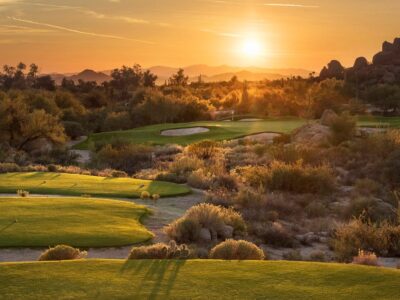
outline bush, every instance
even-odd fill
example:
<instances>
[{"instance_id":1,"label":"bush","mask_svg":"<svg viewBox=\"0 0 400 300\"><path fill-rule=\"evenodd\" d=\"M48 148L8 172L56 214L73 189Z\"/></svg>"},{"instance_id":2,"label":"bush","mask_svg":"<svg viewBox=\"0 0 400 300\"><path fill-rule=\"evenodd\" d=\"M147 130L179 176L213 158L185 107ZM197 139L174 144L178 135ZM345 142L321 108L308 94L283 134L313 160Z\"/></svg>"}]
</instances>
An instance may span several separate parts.
<instances>
[{"instance_id":1,"label":"bush","mask_svg":"<svg viewBox=\"0 0 400 300\"><path fill-rule=\"evenodd\" d=\"M142 191L140 197L142 199L149 199L151 195L150 194L148 191Z\"/></svg>"},{"instance_id":2,"label":"bush","mask_svg":"<svg viewBox=\"0 0 400 300\"><path fill-rule=\"evenodd\" d=\"M400 255L400 226L391 225L390 223L385 222L379 225L369 222L364 223L361 219L355 219L349 223L341 226L336 231L333 243L333 246L338 259L341 261L351 261L358 253L359 249L364 249L367 251L373 252L381 256L396 256Z\"/></svg>"},{"instance_id":3,"label":"bush","mask_svg":"<svg viewBox=\"0 0 400 300\"><path fill-rule=\"evenodd\" d=\"M282 134L273 138L273 143L276 144L289 144L291 141L291 135L287 134Z\"/></svg>"},{"instance_id":4,"label":"bush","mask_svg":"<svg viewBox=\"0 0 400 300\"><path fill-rule=\"evenodd\" d=\"M193 157L183 157L171 163L169 167L169 171L172 173L179 175L186 175L203 167L204 165L203 161L197 158Z\"/></svg>"},{"instance_id":5,"label":"bush","mask_svg":"<svg viewBox=\"0 0 400 300\"><path fill-rule=\"evenodd\" d=\"M115 171L112 171L111 176L114 178L121 178L128 177L128 174L126 172L117 170L113 170Z\"/></svg>"},{"instance_id":6,"label":"bush","mask_svg":"<svg viewBox=\"0 0 400 300\"><path fill-rule=\"evenodd\" d=\"M245 232L246 228L245 224L240 214L231 209L227 209L222 207L209 204L200 204L189 209L182 218L179 219L168 225L165 229L170 238L180 242L198 242L201 240L208 242L215 241L219 239L225 240L226 239Z\"/></svg>"},{"instance_id":7,"label":"bush","mask_svg":"<svg viewBox=\"0 0 400 300\"><path fill-rule=\"evenodd\" d=\"M325 253L321 251L315 251L310 254L310 260L313 261L324 262L326 260Z\"/></svg>"},{"instance_id":8,"label":"bush","mask_svg":"<svg viewBox=\"0 0 400 300\"><path fill-rule=\"evenodd\" d=\"M17 164L13 163L0 163L0 173L20 172L21 170L21 169Z\"/></svg>"},{"instance_id":9,"label":"bush","mask_svg":"<svg viewBox=\"0 0 400 300\"><path fill-rule=\"evenodd\" d=\"M71 260L82 259L86 257L87 253L86 251L81 251L78 249L65 245L58 245L57 247L51 248L47 250L41 254L38 260L41 261L52 261L67 260Z\"/></svg>"},{"instance_id":10,"label":"bush","mask_svg":"<svg viewBox=\"0 0 400 300\"><path fill-rule=\"evenodd\" d=\"M291 261L302 261L303 259L303 258L300 251L298 250L292 250L283 254L283 259Z\"/></svg>"},{"instance_id":11,"label":"bush","mask_svg":"<svg viewBox=\"0 0 400 300\"><path fill-rule=\"evenodd\" d=\"M210 188L212 186L213 182L213 176L205 171L204 169L199 169L190 174L187 180L187 183L192 187L205 190Z\"/></svg>"},{"instance_id":12,"label":"bush","mask_svg":"<svg viewBox=\"0 0 400 300\"><path fill-rule=\"evenodd\" d=\"M53 164L47 166L48 172L57 172L57 170L58 170L56 165L51 165Z\"/></svg>"},{"instance_id":13,"label":"bush","mask_svg":"<svg viewBox=\"0 0 400 300\"><path fill-rule=\"evenodd\" d=\"M355 218L362 217L369 220L373 222L381 222L387 220L396 221L397 215L394 208L389 204L380 199L376 198L364 197L358 197L353 199L345 209L344 216L348 218L355 217Z\"/></svg>"},{"instance_id":14,"label":"bush","mask_svg":"<svg viewBox=\"0 0 400 300\"><path fill-rule=\"evenodd\" d=\"M29 196L29 192L27 191L21 190L17 190L17 195L21 197L27 197Z\"/></svg>"},{"instance_id":15,"label":"bush","mask_svg":"<svg viewBox=\"0 0 400 300\"><path fill-rule=\"evenodd\" d=\"M158 194L154 194L151 196L152 200L157 201L160 199L160 195Z\"/></svg>"},{"instance_id":16,"label":"bush","mask_svg":"<svg viewBox=\"0 0 400 300\"><path fill-rule=\"evenodd\" d=\"M187 149L188 153L200 159L205 160L212 158L216 154L218 149L217 150L218 143L214 141L210 141L206 140L205 141L201 141L196 143L191 144Z\"/></svg>"},{"instance_id":17,"label":"bush","mask_svg":"<svg viewBox=\"0 0 400 300\"><path fill-rule=\"evenodd\" d=\"M345 141L349 140L354 136L356 128L356 119L352 117L349 113L346 112L342 114L343 115L337 117L332 120L332 123L330 127L332 132L331 138L331 142L336 145L337 145Z\"/></svg>"},{"instance_id":18,"label":"bush","mask_svg":"<svg viewBox=\"0 0 400 300\"><path fill-rule=\"evenodd\" d=\"M261 186L272 191L277 190L299 193L329 193L335 188L335 179L332 171L330 167L324 165L315 167L303 165L302 160L292 164L290 164L278 161L273 161L269 167L261 167L259 166L242 168L238 170L244 180L244 182L255 188L259 188Z\"/></svg>"},{"instance_id":19,"label":"bush","mask_svg":"<svg viewBox=\"0 0 400 300\"><path fill-rule=\"evenodd\" d=\"M192 252L187 245L183 244L178 246L175 241L170 241L168 244L160 243L148 246L134 247L132 249L128 259L188 259L192 257Z\"/></svg>"},{"instance_id":20,"label":"bush","mask_svg":"<svg viewBox=\"0 0 400 300\"><path fill-rule=\"evenodd\" d=\"M270 245L280 247L294 247L295 242L293 234L289 231L281 224L277 222L273 222L271 223L258 223L254 224L251 228L251 233L263 240L264 243Z\"/></svg>"},{"instance_id":21,"label":"bush","mask_svg":"<svg viewBox=\"0 0 400 300\"><path fill-rule=\"evenodd\" d=\"M378 266L378 259L375 253L362 250L359 250L358 254L357 256L353 258L353 263L356 264L372 266Z\"/></svg>"},{"instance_id":22,"label":"bush","mask_svg":"<svg viewBox=\"0 0 400 300\"><path fill-rule=\"evenodd\" d=\"M230 239L219 244L211 249L209 256L212 259L237 260L264 260L265 256L263 250L258 247L254 244L250 242L242 240L237 241Z\"/></svg>"}]
</instances>

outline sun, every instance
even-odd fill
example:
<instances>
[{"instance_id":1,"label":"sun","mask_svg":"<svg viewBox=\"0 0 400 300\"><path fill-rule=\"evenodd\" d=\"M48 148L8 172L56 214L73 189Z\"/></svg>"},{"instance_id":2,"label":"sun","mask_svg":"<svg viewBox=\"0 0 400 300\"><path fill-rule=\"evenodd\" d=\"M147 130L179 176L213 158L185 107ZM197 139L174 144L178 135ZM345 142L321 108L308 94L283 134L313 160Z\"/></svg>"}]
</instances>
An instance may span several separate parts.
<instances>
[{"instance_id":1,"label":"sun","mask_svg":"<svg viewBox=\"0 0 400 300\"><path fill-rule=\"evenodd\" d=\"M258 39L254 38L246 38L242 43L241 50L242 56L243 54L246 58L250 58L252 59L257 58L263 55L264 49L262 48L264 48L262 44Z\"/></svg>"}]
</instances>

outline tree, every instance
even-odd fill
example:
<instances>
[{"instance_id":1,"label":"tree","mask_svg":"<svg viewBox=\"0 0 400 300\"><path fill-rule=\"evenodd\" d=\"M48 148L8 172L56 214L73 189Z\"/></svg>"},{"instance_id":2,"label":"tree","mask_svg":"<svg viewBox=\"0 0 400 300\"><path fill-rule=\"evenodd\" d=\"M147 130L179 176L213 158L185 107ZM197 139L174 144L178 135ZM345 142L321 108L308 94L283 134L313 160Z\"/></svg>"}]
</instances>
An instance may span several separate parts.
<instances>
[{"instance_id":1,"label":"tree","mask_svg":"<svg viewBox=\"0 0 400 300\"><path fill-rule=\"evenodd\" d=\"M44 75L46 76L41 76L35 79L33 84L33 88L38 89L42 89L50 91L55 91L56 89L55 82L50 75Z\"/></svg>"},{"instance_id":2,"label":"tree","mask_svg":"<svg viewBox=\"0 0 400 300\"><path fill-rule=\"evenodd\" d=\"M149 70L146 70L143 74L143 86L146 87L155 87L156 81L158 77Z\"/></svg>"},{"instance_id":3,"label":"tree","mask_svg":"<svg viewBox=\"0 0 400 300\"><path fill-rule=\"evenodd\" d=\"M186 86L188 85L189 77L184 74L184 70L183 69L179 69L178 72L170 77L169 82L170 85L181 86Z\"/></svg>"},{"instance_id":4,"label":"tree","mask_svg":"<svg viewBox=\"0 0 400 300\"><path fill-rule=\"evenodd\" d=\"M237 109L239 113L248 113L250 109L251 105L251 102L250 97L248 91L248 86L247 82L244 82L243 87L242 95L241 100L239 104Z\"/></svg>"}]
</instances>

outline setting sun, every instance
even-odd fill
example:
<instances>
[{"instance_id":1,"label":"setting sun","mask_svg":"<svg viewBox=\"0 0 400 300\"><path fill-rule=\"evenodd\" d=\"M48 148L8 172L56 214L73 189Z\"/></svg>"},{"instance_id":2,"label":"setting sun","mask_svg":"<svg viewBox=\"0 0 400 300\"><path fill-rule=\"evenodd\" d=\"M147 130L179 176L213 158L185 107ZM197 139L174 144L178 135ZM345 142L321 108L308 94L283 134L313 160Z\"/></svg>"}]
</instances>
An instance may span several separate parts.
<instances>
[{"instance_id":1,"label":"setting sun","mask_svg":"<svg viewBox=\"0 0 400 300\"><path fill-rule=\"evenodd\" d=\"M258 40L254 38L249 38L243 41L242 49L241 50L243 55L244 55L248 58L255 58L260 57L263 53L264 51L262 43Z\"/></svg>"}]
</instances>

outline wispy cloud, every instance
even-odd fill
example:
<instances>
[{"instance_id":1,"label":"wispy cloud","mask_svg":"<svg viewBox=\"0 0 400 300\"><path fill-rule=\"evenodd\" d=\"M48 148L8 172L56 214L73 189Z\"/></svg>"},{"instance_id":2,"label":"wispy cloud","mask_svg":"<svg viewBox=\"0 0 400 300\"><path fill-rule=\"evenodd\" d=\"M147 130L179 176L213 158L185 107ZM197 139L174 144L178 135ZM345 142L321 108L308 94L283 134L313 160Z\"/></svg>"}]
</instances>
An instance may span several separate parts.
<instances>
[{"instance_id":1,"label":"wispy cloud","mask_svg":"<svg viewBox=\"0 0 400 300\"><path fill-rule=\"evenodd\" d=\"M241 36L242 35L234 33L226 32L221 32L209 29L201 29L200 31L207 33L209 33L220 36L225 37L233 38L237 38Z\"/></svg>"},{"instance_id":2,"label":"wispy cloud","mask_svg":"<svg viewBox=\"0 0 400 300\"><path fill-rule=\"evenodd\" d=\"M278 7L296 8L318 8L321 6L315 5L307 5L303 4L285 3L266 3L262 4L265 6Z\"/></svg>"},{"instance_id":3,"label":"wispy cloud","mask_svg":"<svg viewBox=\"0 0 400 300\"><path fill-rule=\"evenodd\" d=\"M75 29L57 25L39 22L31 20L24 19L13 17L8 17L9 19L27 24L35 25L55 29L61 31L69 32L77 34L96 37L113 39L130 41L147 44L154 44L153 42L137 39L133 39L125 37L114 35L105 34L85 31Z\"/></svg>"},{"instance_id":4,"label":"wispy cloud","mask_svg":"<svg viewBox=\"0 0 400 300\"><path fill-rule=\"evenodd\" d=\"M12 34L10 35L19 34L27 34L44 33L48 33L53 32L55 31L50 29L34 28L25 26L11 25L0 25L0 34Z\"/></svg>"}]
</instances>

